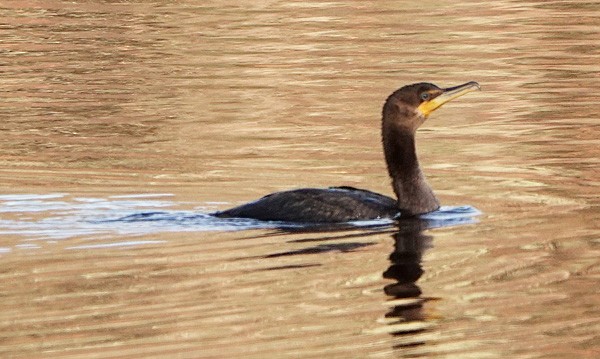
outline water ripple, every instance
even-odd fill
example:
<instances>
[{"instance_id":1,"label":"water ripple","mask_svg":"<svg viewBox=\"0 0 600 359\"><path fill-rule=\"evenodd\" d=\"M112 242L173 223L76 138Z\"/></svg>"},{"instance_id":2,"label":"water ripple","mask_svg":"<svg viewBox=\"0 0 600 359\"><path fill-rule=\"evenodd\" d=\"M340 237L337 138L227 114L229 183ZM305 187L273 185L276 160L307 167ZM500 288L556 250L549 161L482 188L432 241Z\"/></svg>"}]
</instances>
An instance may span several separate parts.
<instances>
[{"instance_id":1,"label":"water ripple","mask_svg":"<svg viewBox=\"0 0 600 359\"><path fill-rule=\"evenodd\" d=\"M71 197L67 194L57 194L39 195L30 194L0 196L0 213L12 217L0 219L0 235L16 235L33 239L49 239L56 240L82 236L93 236L100 237L126 235L139 235L166 232L233 231L260 229L299 229L306 230L322 228L313 224L303 224L273 221L263 221L241 218L217 218L206 213L206 208L201 207L191 210L178 210L182 203L166 200L169 194L160 194L120 196L112 196L105 198ZM444 206L439 210L420 217L428 222L428 227L442 227L474 223L480 212L471 206ZM334 229L388 227L396 222L387 218L377 220L355 221L327 228ZM126 246L148 244L147 242L125 241L121 245ZM97 245L85 246L85 248L97 247ZM84 248L78 246L69 248Z\"/></svg>"}]
</instances>

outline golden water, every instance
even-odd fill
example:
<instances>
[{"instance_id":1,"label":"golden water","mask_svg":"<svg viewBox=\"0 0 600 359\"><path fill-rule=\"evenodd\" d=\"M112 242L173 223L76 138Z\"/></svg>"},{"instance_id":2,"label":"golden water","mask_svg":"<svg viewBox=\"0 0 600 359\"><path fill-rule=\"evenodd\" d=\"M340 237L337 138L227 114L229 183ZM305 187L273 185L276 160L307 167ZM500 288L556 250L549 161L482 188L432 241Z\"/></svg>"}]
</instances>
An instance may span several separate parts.
<instances>
[{"instance_id":1,"label":"golden water","mask_svg":"<svg viewBox=\"0 0 600 359\"><path fill-rule=\"evenodd\" d=\"M600 129L600 5L596 2L503 0L491 2L278 1L177 3L80 2L5 2L0 5L0 265L0 357L144 357L218 358L313 357L597 358L600 354L600 212L599 207ZM77 226L90 216L117 217L136 208L196 212L225 208L277 190L307 186L349 185L392 194L380 150L379 111L386 96L401 85L424 80L447 86L476 80L483 88L439 109L417 134L420 159L431 184L444 205L470 204L483 212L477 224L423 230L419 225L381 231L286 233L272 230L218 231L192 225L162 228L144 222L91 228ZM409 282L394 286L389 255L399 253ZM411 295L391 296L394 289Z\"/></svg>"}]
</instances>

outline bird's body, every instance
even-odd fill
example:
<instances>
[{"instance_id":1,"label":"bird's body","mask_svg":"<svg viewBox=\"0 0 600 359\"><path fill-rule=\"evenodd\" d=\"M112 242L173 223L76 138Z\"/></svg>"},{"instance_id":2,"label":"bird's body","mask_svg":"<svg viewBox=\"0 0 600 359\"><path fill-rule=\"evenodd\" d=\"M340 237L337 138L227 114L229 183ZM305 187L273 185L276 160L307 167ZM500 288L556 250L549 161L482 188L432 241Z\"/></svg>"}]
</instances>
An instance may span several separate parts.
<instances>
[{"instance_id":1,"label":"bird's body","mask_svg":"<svg viewBox=\"0 0 600 359\"><path fill-rule=\"evenodd\" d=\"M373 192L349 187L331 187L329 188L304 188L273 193L252 202L218 213L219 217L239 217L278 221L297 222L330 223L382 218L391 218L397 215L399 211L396 205L396 200L390 197Z\"/></svg>"},{"instance_id":2,"label":"bird's body","mask_svg":"<svg viewBox=\"0 0 600 359\"><path fill-rule=\"evenodd\" d=\"M350 187L312 188L305 188L274 193L254 201L227 210L214 213L217 217L238 217L265 220L310 223L330 223L381 218L394 218L398 216L412 216L438 210L439 202L427 183L419 165L416 153L415 132L429 114L448 101L479 88L478 83L470 82L459 86L443 89L428 83L421 83L405 86L390 95L383 106L382 117L382 140L386 162L396 199L369 191Z\"/></svg>"}]
</instances>

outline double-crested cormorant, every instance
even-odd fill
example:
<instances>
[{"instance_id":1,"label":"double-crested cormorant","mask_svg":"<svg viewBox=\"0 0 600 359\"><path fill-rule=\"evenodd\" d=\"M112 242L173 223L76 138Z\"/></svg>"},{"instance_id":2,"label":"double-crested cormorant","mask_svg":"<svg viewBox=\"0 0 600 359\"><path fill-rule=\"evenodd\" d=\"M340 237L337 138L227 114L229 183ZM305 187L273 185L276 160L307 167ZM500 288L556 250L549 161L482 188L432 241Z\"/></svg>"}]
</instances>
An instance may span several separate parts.
<instances>
[{"instance_id":1,"label":"double-crested cormorant","mask_svg":"<svg viewBox=\"0 0 600 359\"><path fill-rule=\"evenodd\" d=\"M413 216L437 210L440 204L427 183L418 163L415 144L415 133L431 113L444 104L469 92L480 89L477 82L469 82L458 86L442 89L430 83L418 83L405 86L392 93L385 102L382 113L382 141L388 170L397 199L369 191L351 187L305 188L273 193L249 203L213 214L219 217L238 217L264 220L315 223L330 223L383 218L393 218L399 216Z\"/></svg>"}]
</instances>

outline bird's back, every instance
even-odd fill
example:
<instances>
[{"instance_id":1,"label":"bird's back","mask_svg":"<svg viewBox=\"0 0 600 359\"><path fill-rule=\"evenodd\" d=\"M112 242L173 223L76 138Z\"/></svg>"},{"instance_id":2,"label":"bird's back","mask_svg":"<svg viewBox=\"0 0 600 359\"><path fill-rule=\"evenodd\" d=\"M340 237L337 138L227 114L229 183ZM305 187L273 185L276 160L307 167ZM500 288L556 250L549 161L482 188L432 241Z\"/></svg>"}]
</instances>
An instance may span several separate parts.
<instances>
[{"instance_id":1,"label":"bird's back","mask_svg":"<svg viewBox=\"0 0 600 359\"><path fill-rule=\"evenodd\" d=\"M219 217L229 217L252 218L262 220L300 222L311 223L327 223L384 218L394 218L398 213L397 202L393 198L372 192L351 187L332 187L330 188L306 188L273 193L255 201L213 214Z\"/></svg>"}]
</instances>

